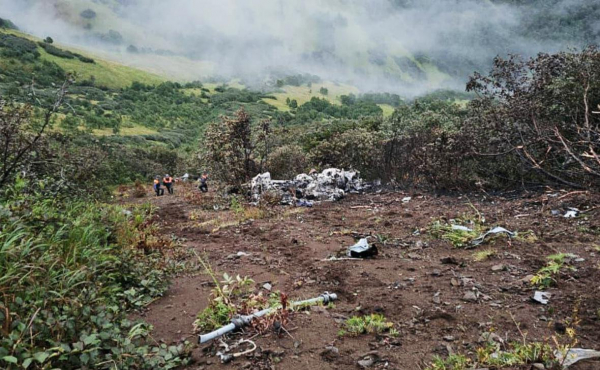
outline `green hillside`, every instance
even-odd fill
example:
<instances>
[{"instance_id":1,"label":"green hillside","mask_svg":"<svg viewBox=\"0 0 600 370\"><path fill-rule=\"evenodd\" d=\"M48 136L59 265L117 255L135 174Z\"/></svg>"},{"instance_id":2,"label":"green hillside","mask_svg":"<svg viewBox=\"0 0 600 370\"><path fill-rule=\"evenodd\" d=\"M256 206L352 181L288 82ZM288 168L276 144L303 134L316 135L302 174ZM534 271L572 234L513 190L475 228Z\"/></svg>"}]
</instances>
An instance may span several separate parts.
<instances>
[{"instance_id":1,"label":"green hillside","mask_svg":"<svg viewBox=\"0 0 600 370\"><path fill-rule=\"evenodd\" d=\"M93 77L98 85L104 86L110 88L122 88L130 85L135 81L140 81L149 84L156 84L165 81L165 78L155 74L138 69L129 67L113 62L96 58L96 56L88 52L84 51L57 43L55 46L62 50L69 51L73 53L81 53L93 59L94 63L85 63L76 58L66 58L50 54L40 46L37 46L37 50L40 54L40 59L54 63L66 71L76 74L77 78L81 80L89 80ZM33 36L14 30L8 30L4 29L3 33L13 35L30 40L36 43L43 41Z\"/></svg>"}]
</instances>

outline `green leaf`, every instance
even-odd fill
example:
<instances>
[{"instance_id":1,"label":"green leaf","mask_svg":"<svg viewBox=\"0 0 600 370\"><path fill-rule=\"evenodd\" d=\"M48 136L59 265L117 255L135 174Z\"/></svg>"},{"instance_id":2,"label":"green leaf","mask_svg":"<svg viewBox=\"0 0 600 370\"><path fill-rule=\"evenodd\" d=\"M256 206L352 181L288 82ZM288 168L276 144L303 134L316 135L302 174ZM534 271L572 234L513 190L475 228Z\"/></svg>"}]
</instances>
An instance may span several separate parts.
<instances>
[{"instance_id":1,"label":"green leaf","mask_svg":"<svg viewBox=\"0 0 600 370\"><path fill-rule=\"evenodd\" d=\"M12 356L7 356L3 357L3 360L9 363L17 364L18 361L16 357Z\"/></svg>"},{"instance_id":2,"label":"green leaf","mask_svg":"<svg viewBox=\"0 0 600 370\"><path fill-rule=\"evenodd\" d=\"M32 358L28 358L24 360L22 365L24 369L27 369L30 365L33 360Z\"/></svg>"},{"instance_id":3,"label":"green leaf","mask_svg":"<svg viewBox=\"0 0 600 370\"><path fill-rule=\"evenodd\" d=\"M90 360L90 356L86 353L84 353L80 355L80 359L83 365L84 364L88 364L89 360Z\"/></svg>"},{"instance_id":4,"label":"green leaf","mask_svg":"<svg viewBox=\"0 0 600 370\"><path fill-rule=\"evenodd\" d=\"M49 353L45 352L38 352L33 355L33 358L41 364L45 362L46 360L50 355Z\"/></svg>"},{"instance_id":5,"label":"green leaf","mask_svg":"<svg viewBox=\"0 0 600 370\"><path fill-rule=\"evenodd\" d=\"M98 342L96 334L92 334L88 336L85 336L82 338L85 345L88 345L95 344Z\"/></svg>"}]
</instances>

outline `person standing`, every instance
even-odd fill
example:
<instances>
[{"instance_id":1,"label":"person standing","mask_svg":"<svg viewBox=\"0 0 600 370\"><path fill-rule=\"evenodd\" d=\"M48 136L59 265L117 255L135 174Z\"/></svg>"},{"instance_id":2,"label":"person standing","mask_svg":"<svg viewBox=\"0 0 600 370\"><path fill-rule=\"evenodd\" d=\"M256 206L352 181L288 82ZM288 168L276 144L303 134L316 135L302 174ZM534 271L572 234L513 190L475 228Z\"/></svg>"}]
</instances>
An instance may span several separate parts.
<instances>
[{"instance_id":1,"label":"person standing","mask_svg":"<svg viewBox=\"0 0 600 370\"><path fill-rule=\"evenodd\" d=\"M160 196L164 195L164 189L161 188L160 176L156 176L154 180L153 188L156 194L156 196Z\"/></svg>"},{"instance_id":2,"label":"person standing","mask_svg":"<svg viewBox=\"0 0 600 370\"><path fill-rule=\"evenodd\" d=\"M208 175L205 171L201 176L199 180L200 183L199 188L201 191L205 193L208 192L208 188L207 183Z\"/></svg>"},{"instance_id":3,"label":"person standing","mask_svg":"<svg viewBox=\"0 0 600 370\"><path fill-rule=\"evenodd\" d=\"M169 194L173 194L173 178L168 175L167 173L163 179L163 183L167 189L167 190Z\"/></svg>"}]
</instances>

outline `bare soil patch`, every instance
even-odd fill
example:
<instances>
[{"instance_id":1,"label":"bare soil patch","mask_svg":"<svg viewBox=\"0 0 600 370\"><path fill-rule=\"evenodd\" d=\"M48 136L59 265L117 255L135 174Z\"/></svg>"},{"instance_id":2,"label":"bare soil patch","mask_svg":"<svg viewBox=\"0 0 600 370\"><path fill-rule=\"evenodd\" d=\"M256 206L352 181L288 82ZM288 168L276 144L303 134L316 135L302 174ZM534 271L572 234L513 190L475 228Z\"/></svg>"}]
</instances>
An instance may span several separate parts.
<instances>
[{"instance_id":1,"label":"bare soil patch","mask_svg":"<svg viewBox=\"0 0 600 370\"><path fill-rule=\"evenodd\" d=\"M189 369L243 368L248 369L355 369L362 354L375 351L379 360L370 369L423 369L435 355L446 356L448 352L473 353L480 343L482 333L493 332L505 340L523 340L515 322L531 341L552 341L552 336L563 335L564 324L576 314L580 322L576 329L580 347L600 349L600 224L595 209L600 203L596 194L557 192L495 196L486 195L458 196L437 196L433 194L413 194L408 204L401 201L406 195L401 193L354 195L335 203L322 203L312 208L275 207L269 217L220 228L202 226L205 220L192 220L196 211L215 218L225 216L229 211L203 210L185 201L176 191L176 195L130 201L150 201L159 207L157 214L164 233L180 239L185 245L207 255L217 273L246 275L255 280L257 292L266 281L293 300L315 297L326 291L338 293L339 299L333 308L294 313L289 329L291 336L272 333L254 338L260 349L229 364L220 364L209 343L194 350L195 363ZM149 306L143 317L154 325L154 338L171 344L189 338L196 313L207 306L211 287L210 278L202 274L177 277L166 295ZM435 219L449 220L474 212L473 207L481 213L487 226L501 226L521 233L531 230L538 239L533 242L497 237L471 250L455 248L448 241L432 238L427 229ZM527 278L547 263L546 256L560 252L576 254L580 259L572 264L577 270L559 273L556 285L547 289L552 295L548 306L531 301L535 289ZM347 317L380 312L400 330L398 338L364 335L356 337L338 336L342 321ZM322 261L356 243L352 233L377 236L379 253L375 258L362 260ZM589 211L576 219L552 215L551 210L564 210L567 206ZM473 253L484 249L491 249L495 254L484 261L474 261ZM578 370L600 368L599 361L571 367ZM326 350L330 345L338 348L336 354ZM250 255L238 257L240 251Z\"/></svg>"}]
</instances>

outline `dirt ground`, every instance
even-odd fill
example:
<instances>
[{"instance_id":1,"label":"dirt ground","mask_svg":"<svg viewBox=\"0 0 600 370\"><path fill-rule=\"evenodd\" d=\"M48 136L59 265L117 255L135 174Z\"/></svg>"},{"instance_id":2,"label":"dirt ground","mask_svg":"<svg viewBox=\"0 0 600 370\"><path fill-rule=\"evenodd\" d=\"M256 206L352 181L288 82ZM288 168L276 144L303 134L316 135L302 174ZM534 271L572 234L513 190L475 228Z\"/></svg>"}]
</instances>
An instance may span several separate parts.
<instances>
[{"instance_id":1,"label":"dirt ground","mask_svg":"<svg viewBox=\"0 0 600 370\"><path fill-rule=\"evenodd\" d=\"M352 195L336 203L325 202L310 208L273 207L271 217L246 222L212 231L199 226L208 217L226 215L227 211L203 211L191 204L176 190L175 194L157 198L150 195L130 202L149 201L158 206L157 217L162 232L181 241L185 246L206 254L217 273L247 276L254 280L257 292L267 282L293 300L315 297L326 291L336 293L339 298L334 307L313 309L293 314L287 328L289 335L272 333L253 338L259 349L250 355L222 365L214 355L216 344L205 344L194 349L194 363L186 369L353 369L365 354L372 354L376 361L370 369L424 369L435 355L446 357L449 352L471 354L481 345L482 333L493 332L506 341L522 341L525 333L527 340L553 343L552 336L565 341L564 328L575 316L579 322L575 328L579 347L600 350L600 226L598 219L600 196L586 192L548 191L544 193L524 193L495 196L484 194L465 196L393 192L374 194ZM141 316L154 326L153 337L168 344L187 339L196 342L197 336L190 336L195 315L208 305L211 282L208 276L196 273L175 278L166 295L149 306ZM528 242L499 237L474 249L455 248L448 241L432 238L427 229L435 219L447 220L474 213L474 207L484 217L487 227L500 226L519 232L533 231L538 241ZM548 306L531 300L536 289L528 280L547 263L546 256L560 252L578 255L573 269L558 274L556 285L546 290L552 294ZM394 323L400 334L395 338L367 334L356 337L337 336L345 318L378 312ZM356 242L355 234L379 236L379 254L371 259L324 261L327 257L340 252ZM552 210L564 211L567 207L576 207L585 212L576 219L552 215ZM483 249L493 249L495 256L477 263L472 254ZM600 369L600 361L576 364L570 369L583 370ZM401 202L406 195L413 197L408 203ZM238 252L250 254L239 257Z\"/></svg>"}]
</instances>

